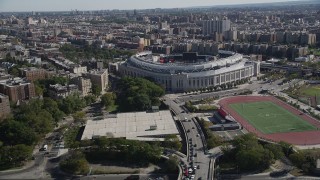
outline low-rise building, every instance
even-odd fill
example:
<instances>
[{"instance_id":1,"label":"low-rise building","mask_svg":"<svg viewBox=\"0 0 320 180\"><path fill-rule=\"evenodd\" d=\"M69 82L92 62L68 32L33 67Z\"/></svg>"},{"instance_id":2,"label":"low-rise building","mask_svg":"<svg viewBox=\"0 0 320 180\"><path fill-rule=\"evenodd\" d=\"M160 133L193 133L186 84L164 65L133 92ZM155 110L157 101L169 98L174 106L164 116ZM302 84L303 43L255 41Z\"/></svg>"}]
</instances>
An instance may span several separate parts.
<instances>
[{"instance_id":1,"label":"low-rise building","mask_svg":"<svg viewBox=\"0 0 320 180\"><path fill-rule=\"evenodd\" d=\"M78 86L74 84L71 84L64 86L60 84L56 84L54 85L50 85L49 88L49 95L50 97L55 99L64 98L70 95L72 95L78 93L79 93Z\"/></svg>"},{"instance_id":2,"label":"low-rise building","mask_svg":"<svg viewBox=\"0 0 320 180\"><path fill-rule=\"evenodd\" d=\"M77 85L79 90L80 91L82 96L86 96L90 94L91 94L92 90L92 84L90 79L82 77L76 77L71 80L71 82Z\"/></svg>"},{"instance_id":3,"label":"low-rise building","mask_svg":"<svg viewBox=\"0 0 320 180\"><path fill-rule=\"evenodd\" d=\"M114 63L109 63L108 66L109 73L117 74L116 73L118 72L119 64L120 63L116 62Z\"/></svg>"},{"instance_id":4,"label":"low-rise building","mask_svg":"<svg viewBox=\"0 0 320 180\"><path fill-rule=\"evenodd\" d=\"M71 65L70 68L71 72L76 74L80 75L84 73L87 73L87 67L85 66L75 65Z\"/></svg>"}]
</instances>

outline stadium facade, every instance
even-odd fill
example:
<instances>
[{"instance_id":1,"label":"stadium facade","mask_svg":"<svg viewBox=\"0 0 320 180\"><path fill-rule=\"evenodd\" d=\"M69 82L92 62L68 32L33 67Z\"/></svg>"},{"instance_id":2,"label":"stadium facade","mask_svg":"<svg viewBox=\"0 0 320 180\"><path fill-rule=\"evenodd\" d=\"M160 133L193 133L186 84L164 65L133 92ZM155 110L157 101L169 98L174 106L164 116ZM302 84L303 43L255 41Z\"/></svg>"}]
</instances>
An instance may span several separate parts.
<instances>
[{"instance_id":1,"label":"stadium facade","mask_svg":"<svg viewBox=\"0 0 320 180\"><path fill-rule=\"evenodd\" d=\"M145 52L138 53L132 56L124 62L119 64L119 71L122 76L141 77L148 77L153 79L158 83L164 86L167 91L177 92L181 92L206 88L212 87L224 84L236 82L236 81L256 76L260 73L260 62L255 61L251 61L245 58L240 54L227 51L219 51L219 59L217 56L203 55L199 55L196 53L191 52L180 54L163 55L155 54L146 50Z\"/></svg>"}]
</instances>

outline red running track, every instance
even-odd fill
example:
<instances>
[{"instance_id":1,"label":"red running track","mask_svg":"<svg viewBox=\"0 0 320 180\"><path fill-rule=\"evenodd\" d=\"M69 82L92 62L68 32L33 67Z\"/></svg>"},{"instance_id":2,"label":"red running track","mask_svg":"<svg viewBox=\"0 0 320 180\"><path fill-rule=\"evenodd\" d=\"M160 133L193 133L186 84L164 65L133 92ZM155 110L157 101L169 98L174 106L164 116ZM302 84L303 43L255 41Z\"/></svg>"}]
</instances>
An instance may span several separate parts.
<instances>
[{"instance_id":1,"label":"red running track","mask_svg":"<svg viewBox=\"0 0 320 180\"><path fill-rule=\"evenodd\" d=\"M320 130L307 131L301 132L291 132L281 133L265 134L259 131L230 107L229 104L237 103L250 102L266 101L270 101L284 108L290 112L298 116L307 121L315 126L320 129L320 122L312 117L305 114L301 115L301 111L278 99L272 96L237 96L235 97L231 97L220 100L219 104L245 128L249 131L257 135L258 137L276 142L283 141L296 145L311 145L320 144Z\"/></svg>"}]
</instances>

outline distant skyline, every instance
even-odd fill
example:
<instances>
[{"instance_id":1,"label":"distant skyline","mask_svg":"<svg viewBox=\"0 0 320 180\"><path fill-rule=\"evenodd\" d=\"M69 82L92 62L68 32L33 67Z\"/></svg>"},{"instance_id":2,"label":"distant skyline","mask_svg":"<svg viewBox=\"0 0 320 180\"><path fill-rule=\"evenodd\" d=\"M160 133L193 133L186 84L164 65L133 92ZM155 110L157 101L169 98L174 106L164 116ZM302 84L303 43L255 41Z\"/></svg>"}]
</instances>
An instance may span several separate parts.
<instances>
[{"instance_id":1,"label":"distant skyline","mask_svg":"<svg viewBox=\"0 0 320 180\"><path fill-rule=\"evenodd\" d=\"M0 12L23 11L68 11L77 9L78 10L96 10L119 9L133 9L166 8L178 8L198 6L210 6L221 5L244 4L260 3L281 2L286 2L291 0L0 0Z\"/></svg>"}]
</instances>

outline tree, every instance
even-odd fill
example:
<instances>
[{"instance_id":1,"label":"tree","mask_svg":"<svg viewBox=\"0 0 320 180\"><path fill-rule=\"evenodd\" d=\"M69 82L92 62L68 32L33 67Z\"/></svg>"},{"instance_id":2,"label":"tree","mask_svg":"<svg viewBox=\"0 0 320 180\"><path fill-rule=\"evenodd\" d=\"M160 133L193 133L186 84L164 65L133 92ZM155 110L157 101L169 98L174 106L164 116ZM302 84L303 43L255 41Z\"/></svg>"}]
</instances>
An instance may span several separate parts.
<instances>
[{"instance_id":1,"label":"tree","mask_svg":"<svg viewBox=\"0 0 320 180\"><path fill-rule=\"evenodd\" d=\"M177 172L178 168L178 163L179 161L177 157L175 156L170 156L168 160L165 162L166 166L168 172L172 172L173 173Z\"/></svg>"},{"instance_id":2,"label":"tree","mask_svg":"<svg viewBox=\"0 0 320 180\"><path fill-rule=\"evenodd\" d=\"M121 80L117 86L117 98L118 96L117 102L119 105L119 109L122 111L140 111L147 110L151 108L151 106L159 106L160 104L159 97L160 97L165 94L164 93L164 89L152 82L148 80L141 78L132 78L126 77L121 79Z\"/></svg>"},{"instance_id":3,"label":"tree","mask_svg":"<svg viewBox=\"0 0 320 180\"><path fill-rule=\"evenodd\" d=\"M92 84L92 94L96 96L99 96L101 92L100 87L98 85L94 84Z\"/></svg>"},{"instance_id":4,"label":"tree","mask_svg":"<svg viewBox=\"0 0 320 180\"><path fill-rule=\"evenodd\" d=\"M293 163L294 164L298 167L299 167L300 169L306 160L306 154L300 151L301 152L294 153L289 156L289 158Z\"/></svg>"},{"instance_id":5,"label":"tree","mask_svg":"<svg viewBox=\"0 0 320 180\"><path fill-rule=\"evenodd\" d=\"M22 165L22 162L30 158L32 153L32 147L24 145L25 144L18 144L20 145L10 146L2 146L0 149L0 169L5 169Z\"/></svg>"},{"instance_id":6,"label":"tree","mask_svg":"<svg viewBox=\"0 0 320 180\"><path fill-rule=\"evenodd\" d=\"M87 174L89 171L89 164L87 160L85 158L84 154L78 151L76 151L72 153L70 157L60 163L60 166L63 171L74 174Z\"/></svg>"},{"instance_id":7,"label":"tree","mask_svg":"<svg viewBox=\"0 0 320 180\"><path fill-rule=\"evenodd\" d=\"M84 99L80 97L76 94L72 95L71 95L63 99L58 101L59 109L66 113L67 114L73 113L77 111L79 111L86 106L86 103Z\"/></svg>"},{"instance_id":8,"label":"tree","mask_svg":"<svg viewBox=\"0 0 320 180\"><path fill-rule=\"evenodd\" d=\"M289 156L292 151L292 145L286 142L282 141L280 141L279 144L282 148L282 150L288 158L288 156Z\"/></svg>"},{"instance_id":9,"label":"tree","mask_svg":"<svg viewBox=\"0 0 320 180\"><path fill-rule=\"evenodd\" d=\"M19 76L19 69L17 67L13 67L9 69L8 72L9 74L17 77Z\"/></svg>"},{"instance_id":10,"label":"tree","mask_svg":"<svg viewBox=\"0 0 320 180\"><path fill-rule=\"evenodd\" d=\"M207 145L208 149L211 149L215 147L219 146L223 144L223 140L220 136L214 135L212 133L210 129L209 132L206 133L211 134L207 140Z\"/></svg>"},{"instance_id":11,"label":"tree","mask_svg":"<svg viewBox=\"0 0 320 180\"><path fill-rule=\"evenodd\" d=\"M273 154L275 159L279 159L283 157L284 155L283 151L281 146L276 144L269 143L264 145L265 149L266 149L270 150Z\"/></svg>"},{"instance_id":12,"label":"tree","mask_svg":"<svg viewBox=\"0 0 320 180\"><path fill-rule=\"evenodd\" d=\"M105 108L106 106L106 109L113 105L114 105L116 97L117 96L113 93L108 92L101 96L101 103Z\"/></svg>"},{"instance_id":13,"label":"tree","mask_svg":"<svg viewBox=\"0 0 320 180\"><path fill-rule=\"evenodd\" d=\"M86 121L85 116L85 112L81 111L79 111L77 112L72 115L74 119L75 122L84 123L85 123L85 119Z\"/></svg>"},{"instance_id":14,"label":"tree","mask_svg":"<svg viewBox=\"0 0 320 180\"><path fill-rule=\"evenodd\" d=\"M100 137L95 139L94 140L94 144L98 146L99 149L103 149L107 147L108 146L110 142L109 141L106 137Z\"/></svg>"},{"instance_id":15,"label":"tree","mask_svg":"<svg viewBox=\"0 0 320 180\"><path fill-rule=\"evenodd\" d=\"M60 110L57 102L50 98L44 98L43 103L44 101L43 107L50 113L51 113L55 121L55 122L59 122L65 115L63 111Z\"/></svg>"},{"instance_id":16,"label":"tree","mask_svg":"<svg viewBox=\"0 0 320 180\"><path fill-rule=\"evenodd\" d=\"M139 94L135 96L134 95L133 101L132 103L134 107L133 106L133 110L139 111L140 110L146 110L151 108L151 105L152 103L148 95L144 94Z\"/></svg>"},{"instance_id":17,"label":"tree","mask_svg":"<svg viewBox=\"0 0 320 180\"><path fill-rule=\"evenodd\" d=\"M259 143L257 139L254 135L249 133L242 136L238 137L233 140L232 144L235 148L231 151L235 153L236 162L238 166L241 170L248 171L266 168L267 167L272 163L274 159L274 155L271 150L267 149L266 149L260 144Z\"/></svg>"},{"instance_id":18,"label":"tree","mask_svg":"<svg viewBox=\"0 0 320 180\"><path fill-rule=\"evenodd\" d=\"M44 92L44 90L39 84L35 83L34 82L35 86L35 92L37 96L42 96Z\"/></svg>"},{"instance_id":19,"label":"tree","mask_svg":"<svg viewBox=\"0 0 320 180\"><path fill-rule=\"evenodd\" d=\"M24 123L13 120L8 120L6 121L0 125L0 140L6 145L11 145L22 144L31 145L35 143L37 139L35 131L24 124Z\"/></svg>"},{"instance_id":20,"label":"tree","mask_svg":"<svg viewBox=\"0 0 320 180\"><path fill-rule=\"evenodd\" d=\"M85 96L84 99L86 103L86 105L89 105L95 102L96 101L96 97L93 95L87 95L89 96Z\"/></svg>"},{"instance_id":21,"label":"tree","mask_svg":"<svg viewBox=\"0 0 320 180\"><path fill-rule=\"evenodd\" d=\"M164 140L164 145L165 147L179 151L181 150L182 144L179 140L179 138L175 135L167 135Z\"/></svg>"}]
</instances>

